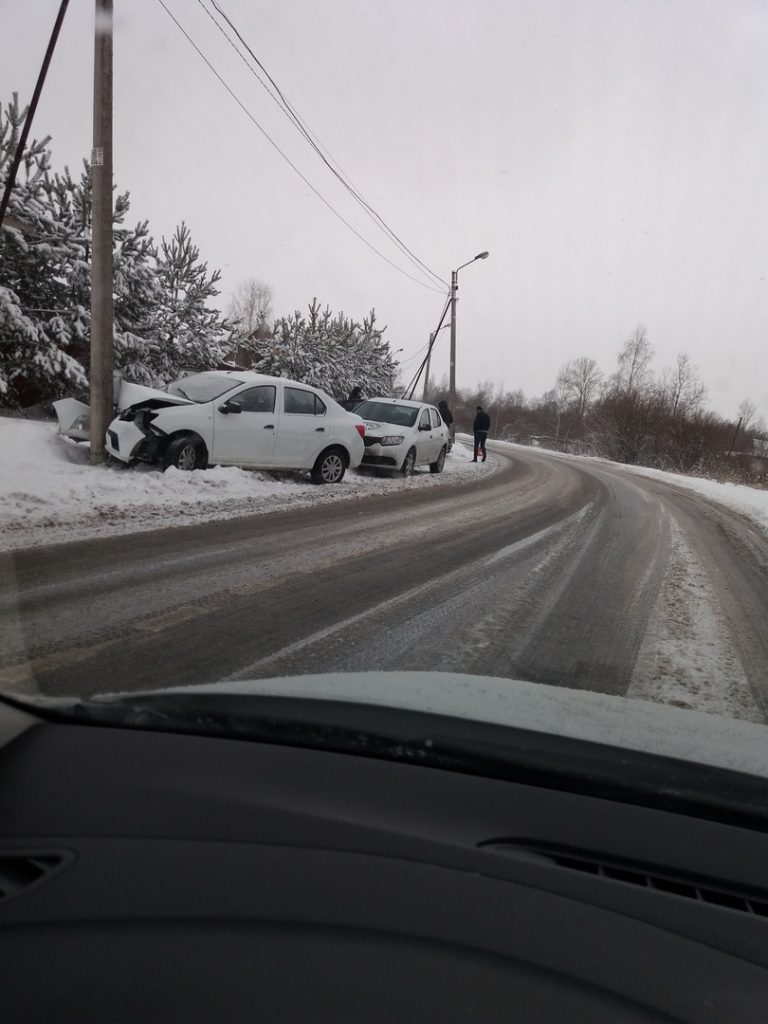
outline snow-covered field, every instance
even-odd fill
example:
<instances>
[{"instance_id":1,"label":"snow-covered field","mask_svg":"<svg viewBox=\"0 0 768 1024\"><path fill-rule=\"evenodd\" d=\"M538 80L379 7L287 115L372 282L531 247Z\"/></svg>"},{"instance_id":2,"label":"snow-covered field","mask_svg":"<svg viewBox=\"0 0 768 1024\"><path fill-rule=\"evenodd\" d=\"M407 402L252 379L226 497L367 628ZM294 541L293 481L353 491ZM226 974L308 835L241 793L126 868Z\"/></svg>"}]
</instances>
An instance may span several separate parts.
<instances>
[{"instance_id":1,"label":"snow-covered field","mask_svg":"<svg viewBox=\"0 0 768 1024\"><path fill-rule=\"evenodd\" d=\"M471 451L458 444L448 458L443 475L433 475L423 466L409 479L381 478L369 473L348 472L340 485L316 486L298 474L273 475L223 466L192 474L170 469L164 473L148 466L127 467L114 462L98 468L88 464L88 446L58 436L55 423L0 417L0 551L242 516L288 508L416 488L444 486L494 471L493 458L485 464L471 465Z\"/></svg>"}]
</instances>

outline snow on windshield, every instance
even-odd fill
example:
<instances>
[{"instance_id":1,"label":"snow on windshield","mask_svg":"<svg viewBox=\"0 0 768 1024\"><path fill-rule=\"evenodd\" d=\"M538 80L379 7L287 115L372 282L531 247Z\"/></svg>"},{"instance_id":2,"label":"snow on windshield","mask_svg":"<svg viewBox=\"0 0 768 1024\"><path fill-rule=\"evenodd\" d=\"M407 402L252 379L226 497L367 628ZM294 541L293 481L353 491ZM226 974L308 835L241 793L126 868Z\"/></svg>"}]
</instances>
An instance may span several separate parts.
<instances>
[{"instance_id":1,"label":"snow on windshield","mask_svg":"<svg viewBox=\"0 0 768 1024\"><path fill-rule=\"evenodd\" d=\"M185 398L197 403L203 403L212 401L245 381L229 377L223 377L217 373L201 373L177 380L168 386L168 393Z\"/></svg>"}]
</instances>

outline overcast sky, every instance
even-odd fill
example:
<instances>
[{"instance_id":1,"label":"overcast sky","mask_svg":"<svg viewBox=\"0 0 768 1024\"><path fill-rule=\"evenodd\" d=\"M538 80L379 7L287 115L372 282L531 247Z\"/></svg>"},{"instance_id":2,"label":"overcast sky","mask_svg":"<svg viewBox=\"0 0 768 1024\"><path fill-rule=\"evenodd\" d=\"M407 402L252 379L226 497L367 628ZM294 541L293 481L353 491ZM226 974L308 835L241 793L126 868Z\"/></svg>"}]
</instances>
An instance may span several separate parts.
<instances>
[{"instance_id":1,"label":"overcast sky","mask_svg":"<svg viewBox=\"0 0 768 1024\"><path fill-rule=\"evenodd\" d=\"M558 368L570 358L591 354L610 372L619 346L639 322L646 325L659 371L684 351L701 370L714 409L731 417L748 395L768 417L768 10L765 0L398 0L373 3L362 0L217 0L296 109L362 194L416 255L442 277L486 248L492 255L460 272L457 375L460 387L485 379L535 395L552 387ZM278 314L305 307L313 297L359 318L374 306L392 345L406 360L425 344L442 310L443 298L393 269L352 234L290 168L224 89L156 0L115 0L115 182L131 193L133 218L148 218L157 239L184 218L209 265L222 269L222 308L239 280L253 275L272 286ZM343 217L399 267L425 280L352 201L235 53L196 0L165 2L263 128ZM94 0L72 0L33 128L36 136L51 134L55 164L76 166L91 149ZM3 48L0 64L0 99L5 103L14 89L28 103L60 0L0 0ZM447 371L448 331L437 348L436 373Z\"/></svg>"}]
</instances>

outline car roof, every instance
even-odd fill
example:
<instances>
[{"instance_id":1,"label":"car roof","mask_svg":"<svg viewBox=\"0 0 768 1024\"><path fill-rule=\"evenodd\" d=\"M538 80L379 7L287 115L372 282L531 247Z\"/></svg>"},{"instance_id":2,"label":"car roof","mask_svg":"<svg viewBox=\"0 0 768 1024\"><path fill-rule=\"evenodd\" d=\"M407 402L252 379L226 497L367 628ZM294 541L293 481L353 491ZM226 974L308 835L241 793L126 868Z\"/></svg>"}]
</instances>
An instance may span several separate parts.
<instances>
[{"instance_id":1,"label":"car roof","mask_svg":"<svg viewBox=\"0 0 768 1024\"><path fill-rule=\"evenodd\" d=\"M307 388L325 395L324 390L316 386L292 379L259 373L251 370L211 370L199 372L202 374L233 378L237 383L262 384L272 384L279 382L292 386Z\"/></svg>"},{"instance_id":2,"label":"car roof","mask_svg":"<svg viewBox=\"0 0 768 1024\"><path fill-rule=\"evenodd\" d=\"M363 401L377 402L416 408L420 408L426 405L429 407L430 403L425 403L412 400L374 396Z\"/></svg>"}]
</instances>

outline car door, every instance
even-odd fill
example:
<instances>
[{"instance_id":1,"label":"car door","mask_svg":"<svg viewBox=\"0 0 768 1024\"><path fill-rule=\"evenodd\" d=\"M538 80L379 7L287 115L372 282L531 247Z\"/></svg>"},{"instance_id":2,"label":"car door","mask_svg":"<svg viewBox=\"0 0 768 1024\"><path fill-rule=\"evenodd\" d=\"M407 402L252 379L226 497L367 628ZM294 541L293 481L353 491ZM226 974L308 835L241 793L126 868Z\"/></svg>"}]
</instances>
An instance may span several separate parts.
<instances>
[{"instance_id":1,"label":"car door","mask_svg":"<svg viewBox=\"0 0 768 1024\"><path fill-rule=\"evenodd\" d=\"M417 463L422 464L435 461L434 450L434 442L432 425L428 408L423 408L420 413L417 423Z\"/></svg>"},{"instance_id":2,"label":"car door","mask_svg":"<svg viewBox=\"0 0 768 1024\"><path fill-rule=\"evenodd\" d=\"M274 456L275 467L303 469L311 469L317 457L326 445L327 439L330 433L330 418L325 404L319 396L309 389L285 384L283 388L283 408Z\"/></svg>"},{"instance_id":3,"label":"car door","mask_svg":"<svg viewBox=\"0 0 768 1024\"><path fill-rule=\"evenodd\" d=\"M432 434L434 442L434 448L433 461L437 461L443 446L447 446L448 432L438 410L434 407L430 407L430 416L433 429Z\"/></svg>"},{"instance_id":4,"label":"car door","mask_svg":"<svg viewBox=\"0 0 768 1024\"><path fill-rule=\"evenodd\" d=\"M214 400L214 421L212 463L266 467L271 466L276 442L278 422L276 415L276 387L270 384L244 388L223 400Z\"/></svg>"}]
</instances>

